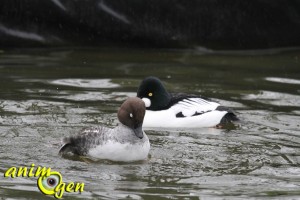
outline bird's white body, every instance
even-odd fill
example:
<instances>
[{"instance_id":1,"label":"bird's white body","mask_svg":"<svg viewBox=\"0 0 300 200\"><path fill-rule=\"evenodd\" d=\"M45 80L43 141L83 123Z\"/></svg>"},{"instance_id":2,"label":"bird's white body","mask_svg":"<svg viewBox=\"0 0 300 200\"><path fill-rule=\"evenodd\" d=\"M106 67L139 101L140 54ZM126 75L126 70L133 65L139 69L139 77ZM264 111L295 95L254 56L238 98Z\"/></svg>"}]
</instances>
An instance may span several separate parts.
<instances>
[{"instance_id":1,"label":"bird's white body","mask_svg":"<svg viewBox=\"0 0 300 200\"><path fill-rule=\"evenodd\" d=\"M144 142L131 144L133 143L122 143L111 140L106 141L104 144L96 146L95 148L90 149L87 155L93 158L100 159L106 159L114 161L122 161L127 162L140 160L144 160L147 158L150 148L150 144L147 135L144 135L145 138Z\"/></svg>"},{"instance_id":2,"label":"bird's white body","mask_svg":"<svg viewBox=\"0 0 300 200\"><path fill-rule=\"evenodd\" d=\"M227 111L223 111L215 110L219 105L218 103L207 101L203 99L199 98L188 98L190 99L185 99L179 102L167 109L163 110L156 111L146 110L146 112L144 120L143 127L148 128L160 128L158 127L165 128L192 128L211 127L215 126L220 123L221 119L227 114ZM145 98L142 99L148 103L149 100ZM179 113L181 113L181 117L175 116Z\"/></svg>"}]
</instances>

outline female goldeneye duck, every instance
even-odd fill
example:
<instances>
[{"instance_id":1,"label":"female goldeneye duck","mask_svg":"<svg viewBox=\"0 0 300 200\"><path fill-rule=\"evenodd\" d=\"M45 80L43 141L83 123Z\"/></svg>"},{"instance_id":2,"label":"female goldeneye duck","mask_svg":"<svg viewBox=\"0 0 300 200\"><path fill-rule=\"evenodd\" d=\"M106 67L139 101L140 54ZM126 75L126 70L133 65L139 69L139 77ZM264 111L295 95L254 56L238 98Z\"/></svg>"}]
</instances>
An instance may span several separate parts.
<instances>
[{"instance_id":1,"label":"female goldeneye duck","mask_svg":"<svg viewBox=\"0 0 300 200\"><path fill-rule=\"evenodd\" d=\"M181 93L169 93L159 79L155 77L146 77L141 83L137 92L137 97L141 98L145 102L146 108L146 112L143 126L149 128L159 127L164 128L189 128L212 127L223 127L224 125L233 121L237 121L238 119L231 109L227 108L200 96Z\"/></svg>"},{"instance_id":2,"label":"female goldeneye duck","mask_svg":"<svg viewBox=\"0 0 300 200\"><path fill-rule=\"evenodd\" d=\"M97 127L84 129L81 133L75 136L68 137L63 139L64 143L59 152L60 155L72 154L86 156L96 159L105 159L115 161L123 161L127 162L141 160L145 160L148 156L150 145L147 135L143 132L142 127L146 108L144 102L140 99L136 97L130 97L121 106L118 111L118 118L119 122L118 126L112 129L105 127Z\"/></svg>"}]
</instances>

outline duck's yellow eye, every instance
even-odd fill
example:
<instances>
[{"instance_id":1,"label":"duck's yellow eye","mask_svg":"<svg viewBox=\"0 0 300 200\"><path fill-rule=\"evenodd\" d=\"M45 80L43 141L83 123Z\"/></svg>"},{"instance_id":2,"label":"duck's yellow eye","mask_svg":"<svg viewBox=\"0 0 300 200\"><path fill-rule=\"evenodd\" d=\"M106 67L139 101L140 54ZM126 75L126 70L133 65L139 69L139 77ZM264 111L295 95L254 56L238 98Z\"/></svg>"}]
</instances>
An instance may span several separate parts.
<instances>
[{"instance_id":1,"label":"duck's yellow eye","mask_svg":"<svg viewBox=\"0 0 300 200\"><path fill-rule=\"evenodd\" d=\"M47 195L51 195L55 193L55 190L56 186L62 182L62 178L59 172L53 172L55 171L51 172L50 176L43 176L39 177L38 182L38 186L41 191L45 194Z\"/></svg>"},{"instance_id":2,"label":"duck's yellow eye","mask_svg":"<svg viewBox=\"0 0 300 200\"><path fill-rule=\"evenodd\" d=\"M153 93L149 92L151 93L148 93L149 98L150 97L153 96Z\"/></svg>"}]
</instances>

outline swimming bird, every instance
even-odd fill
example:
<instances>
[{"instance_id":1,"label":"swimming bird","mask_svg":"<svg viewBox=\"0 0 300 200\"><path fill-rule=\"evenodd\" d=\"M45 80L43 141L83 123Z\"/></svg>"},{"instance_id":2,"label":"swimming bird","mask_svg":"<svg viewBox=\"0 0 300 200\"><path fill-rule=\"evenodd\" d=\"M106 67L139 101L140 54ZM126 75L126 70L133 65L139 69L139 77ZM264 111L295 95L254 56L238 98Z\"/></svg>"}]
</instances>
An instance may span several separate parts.
<instances>
[{"instance_id":1,"label":"swimming bird","mask_svg":"<svg viewBox=\"0 0 300 200\"><path fill-rule=\"evenodd\" d=\"M146 112L143 126L146 128L189 128L212 127L217 127L219 128L230 122L239 120L232 110L208 99L200 96L182 93L169 93L159 79L151 76L144 79L139 86L137 93L137 97L141 98L145 102L146 108Z\"/></svg>"},{"instance_id":2,"label":"swimming bird","mask_svg":"<svg viewBox=\"0 0 300 200\"><path fill-rule=\"evenodd\" d=\"M140 98L134 97L130 97L120 107L117 114L119 122L118 126L112 129L107 127L94 127L85 129L76 136L67 137L63 139L63 145L58 154L65 155L70 153L72 154L85 156L98 159L105 159L115 161L123 161L127 162L140 160L144 160L147 158L150 148L149 139L142 129L143 121L146 109L144 103Z\"/></svg>"}]
</instances>

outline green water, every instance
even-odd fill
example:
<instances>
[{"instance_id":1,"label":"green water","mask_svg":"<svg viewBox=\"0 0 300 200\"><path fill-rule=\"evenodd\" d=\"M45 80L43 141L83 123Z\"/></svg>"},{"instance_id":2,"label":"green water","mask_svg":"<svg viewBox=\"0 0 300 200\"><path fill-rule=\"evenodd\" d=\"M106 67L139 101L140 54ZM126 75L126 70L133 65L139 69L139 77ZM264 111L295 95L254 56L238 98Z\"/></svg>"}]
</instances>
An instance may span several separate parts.
<instances>
[{"instance_id":1,"label":"green water","mask_svg":"<svg viewBox=\"0 0 300 200\"><path fill-rule=\"evenodd\" d=\"M3 199L40 199L47 198L37 189L37 178L33 177L4 178L3 173L12 166L28 166L32 164L49 167L53 170L61 173L64 182L85 182L85 187L82 193L64 193L64 199L166 199L300 199L300 51L296 49L234 52L206 52L194 50L94 49L24 49L22 50L4 50L0 52L0 194ZM58 156L59 144L62 137L75 134L85 127L100 125L112 127L117 124L116 112L121 103L129 96L134 96L140 81L148 75L158 76L165 84L169 91L201 94L232 108L236 111L241 120L236 128L228 129L207 128L190 130L145 130L151 142L149 161L130 163L116 163L104 161L94 162L83 159L66 159Z\"/></svg>"}]
</instances>

